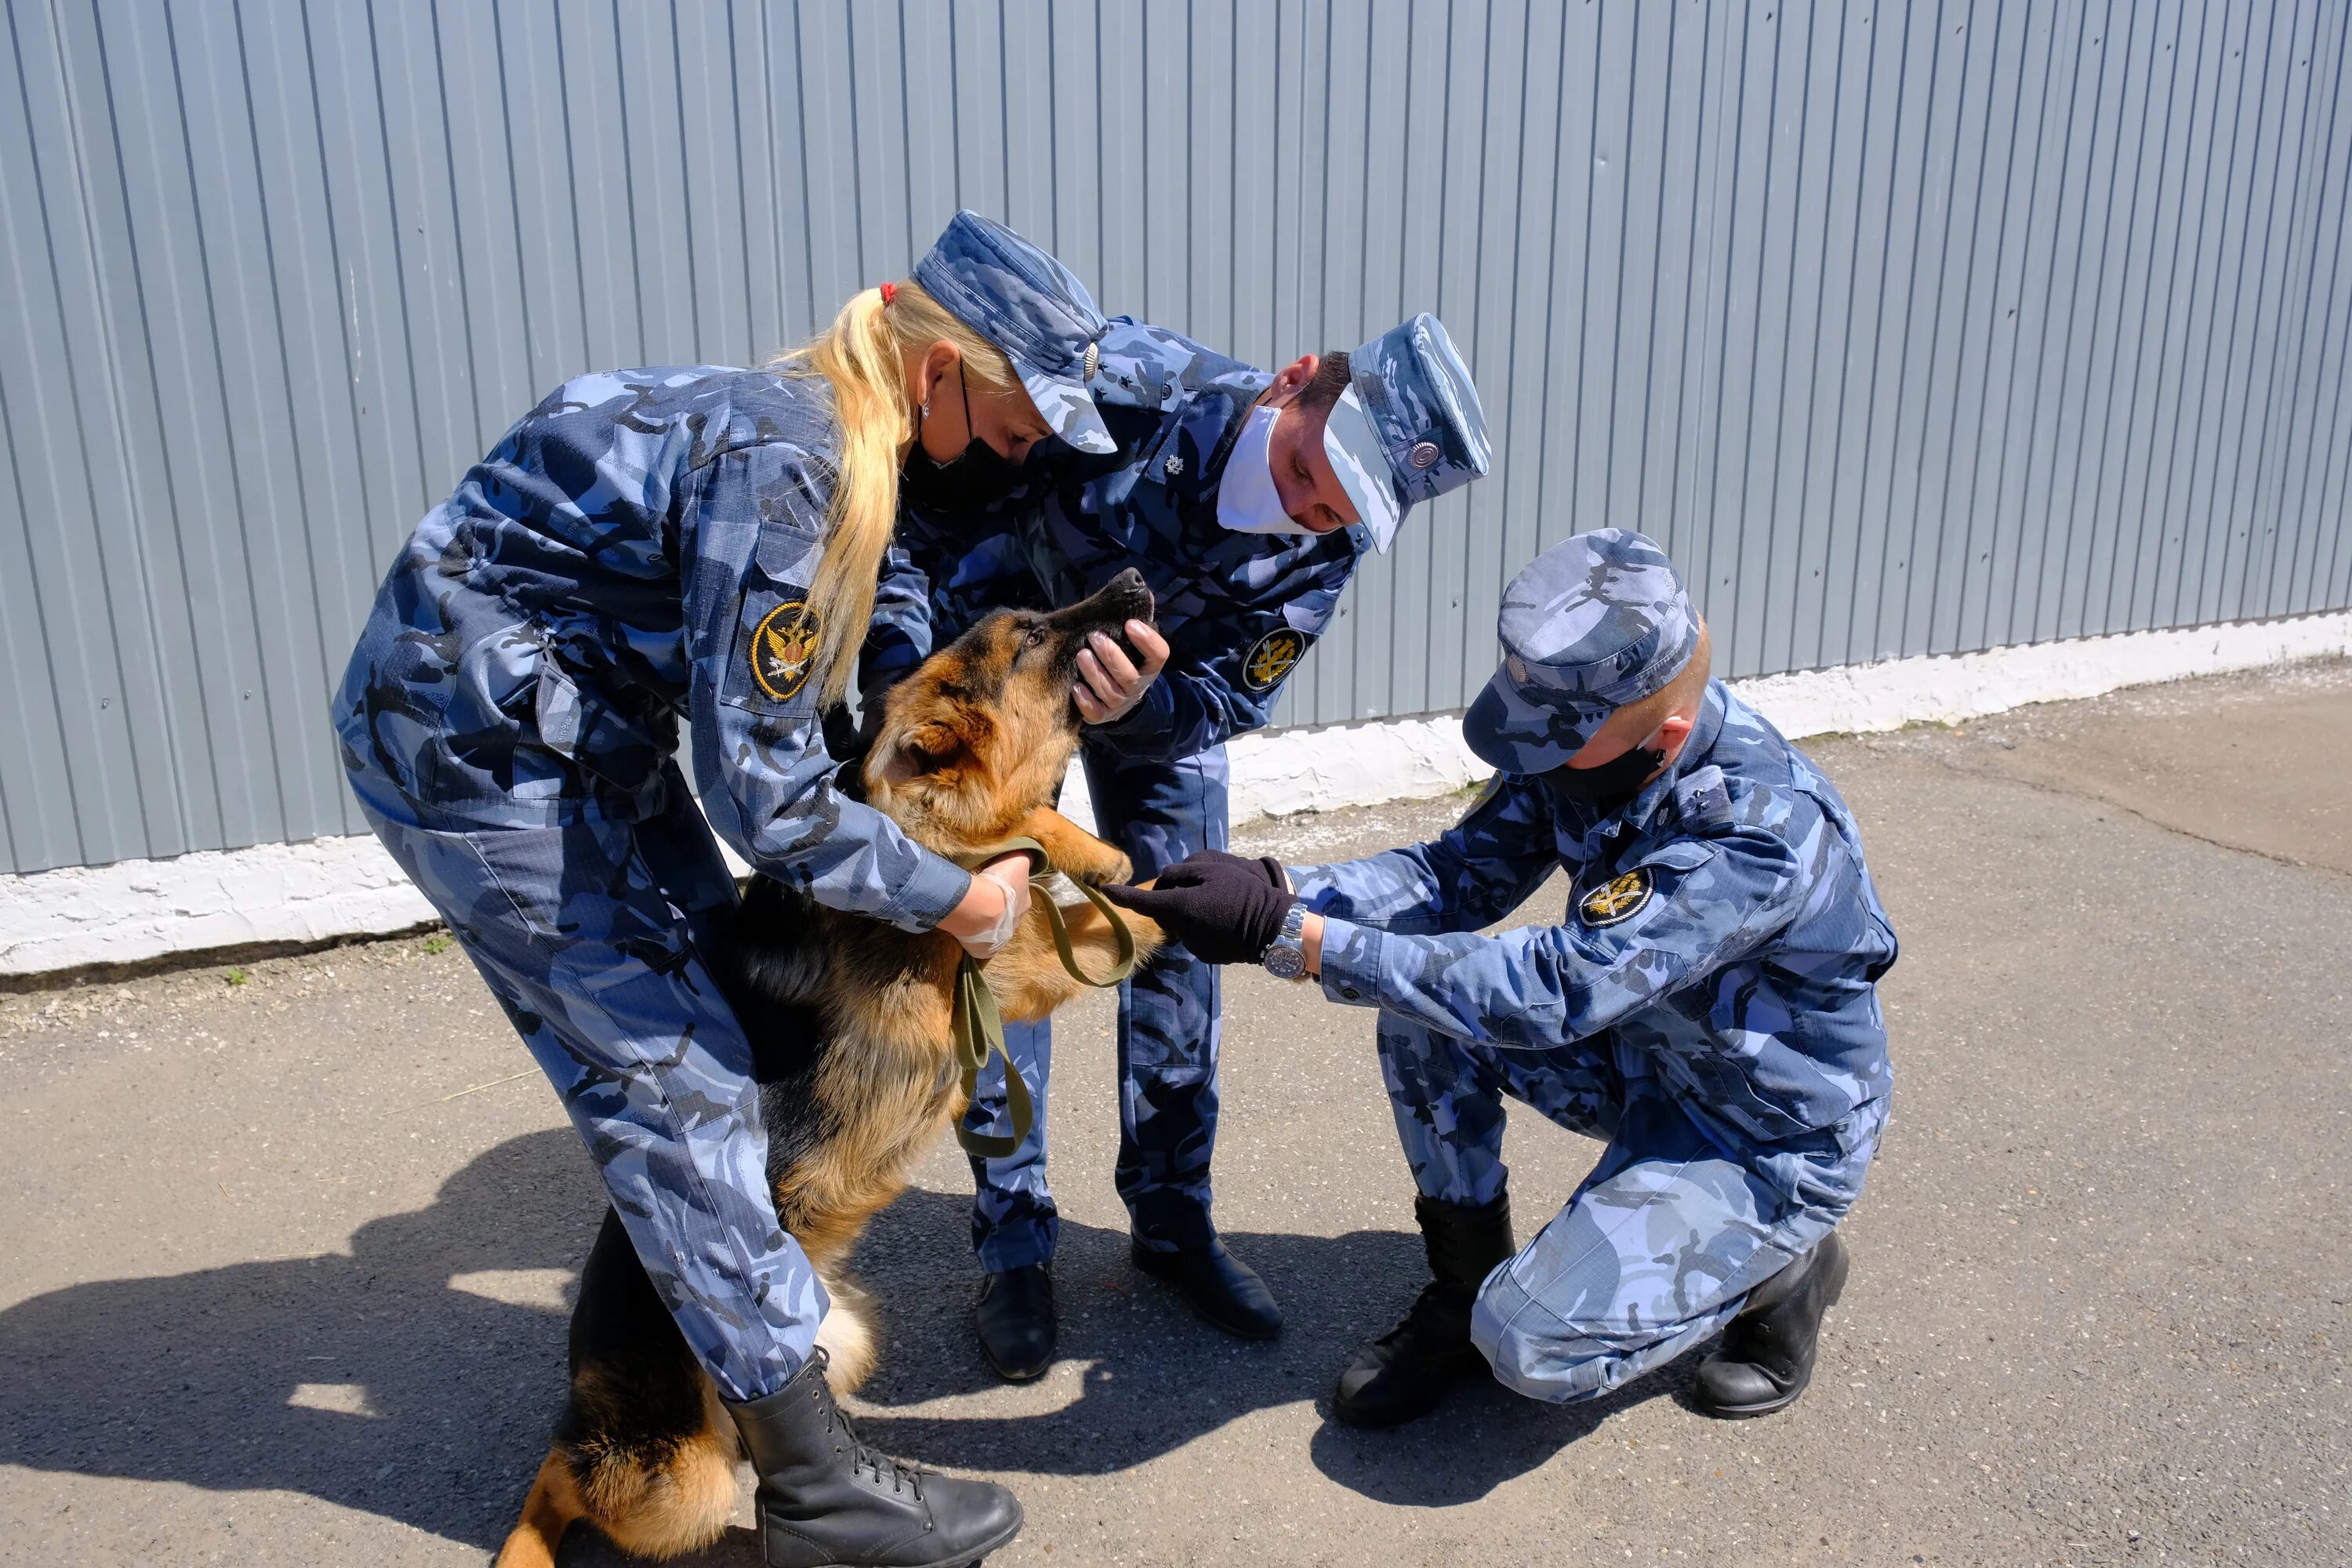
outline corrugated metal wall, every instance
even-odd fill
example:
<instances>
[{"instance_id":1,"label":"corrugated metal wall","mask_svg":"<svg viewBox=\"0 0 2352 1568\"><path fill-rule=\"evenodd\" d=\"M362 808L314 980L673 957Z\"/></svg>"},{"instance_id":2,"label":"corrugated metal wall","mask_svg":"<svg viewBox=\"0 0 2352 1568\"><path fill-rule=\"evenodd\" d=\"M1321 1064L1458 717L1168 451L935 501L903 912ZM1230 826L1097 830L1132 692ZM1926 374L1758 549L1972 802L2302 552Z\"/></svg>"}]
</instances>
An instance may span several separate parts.
<instances>
[{"instance_id":1,"label":"corrugated metal wall","mask_svg":"<svg viewBox=\"0 0 2352 1568\"><path fill-rule=\"evenodd\" d=\"M12 870L354 831L321 712L380 567L415 517L548 385L592 365L759 356L803 334L853 288L900 273L957 204L997 214L1066 258L1104 301L1269 364L1435 308L1471 359L1499 439L1496 475L1416 519L1290 688L1288 723L1457 708L1486 673L1499 585L1542 544L1601 523L1635 524L1664 539L1698 584L1732 673L2342 606L2352 601L2346 210L2352 142L2342 0L2099 3L1454 0L811 0L796 5L313 0L6 0L11 100L0 90L0 423L7 434L0 540L0 812Z\"/></svg>"}]
</instances>

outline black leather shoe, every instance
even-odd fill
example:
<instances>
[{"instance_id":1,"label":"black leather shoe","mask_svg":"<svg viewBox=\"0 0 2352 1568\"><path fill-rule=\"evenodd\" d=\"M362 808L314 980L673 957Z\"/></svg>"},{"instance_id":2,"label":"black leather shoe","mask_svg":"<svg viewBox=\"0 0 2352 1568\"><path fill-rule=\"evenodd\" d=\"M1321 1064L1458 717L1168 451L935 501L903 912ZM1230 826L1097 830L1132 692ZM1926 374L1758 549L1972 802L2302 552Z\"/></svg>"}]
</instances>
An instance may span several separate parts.
<instances>
[{"instance_id":1,"label":"black leather shoe","mask_svg":"<svg viewBox=\"0 0 2352 1568\"><path fill-rule=\"evenodd\" d=\"M1487 1373L1487 1365L1470 1338L1471 1315L1479 1285L1495 1266L1514 1255L1507 1194L1483 1206L1455 1205L1417 1196L1415 1208L1433 1276L1402 1322L1363 1348L1340 1375L1334 1396L1334 1415L1342 1421L1357 1426L1383 1427L1407 1423L1434 1408L1455 1384Z\"/></svg>"},{"instance_id":2,"label":"black leather shoe","mask_svg":"<svg viewBox=\"0 0 2352 1568\"><path fill-rule=\"evenodd\" d=\"M1057 1326L1052 1276L1045 1265L1033 1264L985 1275L975 1312L978 1338L983 1356L1001 1378L1013 1383L1033 1382L1051 1366L1056 1350Z\"/></svg>"},{"instance_id":3,"label":"black leather shoe","mask_svg":"<svg viewBox=\"0 0 2352 1568\"><path fill-rule=\"evenodd\" d=\"M1242 1338L1263 1341L1277 1338L1283 1326L1280 1309L1260 1276L1228 1252L1221 1240L1213 1240L1203 1247L1163 1251L1148 1249L1139 1240L1131 1240L1131 1258L1137 1268L1173 1284L1202 1318L1219 1329Z\"/></svg>"},{"instance_id":4,"label":"black leather shoe","mask_svg":"<svg viewBox=\"0 0 2352 1568\"><path fill-rule=\"evenodd\" d=\"M1757 1289L1726 1331L1719 1349L1700 1365L1695 1391L1698 1405L1706 1414L1731 1419L1780 1411L1796 1400L1809 1384L1814 1366L1822 1316L1840 1298L1849 1273L1849 1257L1835 1231Z\"/></svg>"},{"instance_id":5,"label":"black leather shoe","mask_svg":"<svg viewBox=\"0 0 2352 1568\"><path fill-rule=\"evenodd\" d=\"M949 1478L901 1464L864 1445L836 1405L824 1376L825 1356L820 1350L784 1389L758 1401L730 1406L758 1479L759 1528L767 1568L964 1568L1014 1538L1023 1525L1022 1509L1010 1492L995 1484Z\"/></svg>"}]
</instances>

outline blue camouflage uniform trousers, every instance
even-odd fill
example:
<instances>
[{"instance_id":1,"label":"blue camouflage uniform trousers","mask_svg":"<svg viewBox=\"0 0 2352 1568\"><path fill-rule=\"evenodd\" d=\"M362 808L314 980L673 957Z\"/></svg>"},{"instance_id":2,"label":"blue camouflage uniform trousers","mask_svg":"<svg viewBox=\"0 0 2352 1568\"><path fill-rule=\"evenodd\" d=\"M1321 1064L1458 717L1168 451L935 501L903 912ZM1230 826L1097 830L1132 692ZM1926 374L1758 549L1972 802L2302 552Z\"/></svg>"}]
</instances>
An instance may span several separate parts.
<instances>
[{"instance_id":1,"label":"blue camouflage uniform trousers","mask_svg":"<svg viewBox=\"0 0 2352 1568\"><path fill-rule=\"evenodd\" d=\"M699 954L738 895L712 836L673 768L667 808L643 822L597 819L547 827L434 828L386 815L383 791L362 789L362 804L375 832L407 876L443 916L552 1086L601 1173L609 1195L654 1285L723 1397L740 1403L780 1390L803 1364L830 1301L803 1250L780 1225L767 1183L767 1147L750 1045Z\"/></svg>"},{"instance_id":2,"label":"blue camouflage uniform trousers","mask_svg":"<svg viewBox=\"0 0 2352 1568\"><path fill-rule=\"evenodd\" d=\"M1153 1249L1202 1247L1213 1237L1210 1166L1218 1111L1217 1070L1221 992L1220 971L1172 943L1120 986L1117 1044L1120 1087L1120 1141L1114 1178L1139 1240ZM1131 858L1137 880L1147 879L1192 853L1228 847L1228 766L1223 745L1172 762L1123 758L1104 745L1087 745L1081 753L1099 832ZM1007 1051L1027 1083L1037 1108L1031 1133L1011 1156L972 1162L976 1190L972 1226L974 1247L984 1270L998 1272L1051 1258L1058 1237L1058 1216L1046 1181L1046 1095L1052 1048L1050 1020L1006 1026ZM982 1080L966 1125L982 1127L1001 1122L1003 1111L1003 1068Z\"/></svg>"},{"instance_id":3,"label":"blue camouflage uniform trousers","mask_svg":"<svg viewBox=\"0 0 2352 1568\"><path fill-rule=\"evenodd\" d=\"M1447 1203L1484 1206L1506 1194L1508 1172L1501 1154L1507 1099L1518 1100L1557 1124L1608 1145L1563 1209L1527 1247L1487 1276L1473 1310L1472 1338L1506 1386L1557 1403L1601 1394L1670 1361L1722 1330L1752 1290L1829 1234L1858 1198L1885 1121L1885 1100L1872 1100L1834 1126L1775 1145L1725 1148L1654 1078L1648 1057L1605 1032L1560 1048L1540 1052L1484 1045L1444 1035L1383 1009L1376 1021L1379 1055L1398 1131L1419 1192Z\"/></svg>"}]
</instances>

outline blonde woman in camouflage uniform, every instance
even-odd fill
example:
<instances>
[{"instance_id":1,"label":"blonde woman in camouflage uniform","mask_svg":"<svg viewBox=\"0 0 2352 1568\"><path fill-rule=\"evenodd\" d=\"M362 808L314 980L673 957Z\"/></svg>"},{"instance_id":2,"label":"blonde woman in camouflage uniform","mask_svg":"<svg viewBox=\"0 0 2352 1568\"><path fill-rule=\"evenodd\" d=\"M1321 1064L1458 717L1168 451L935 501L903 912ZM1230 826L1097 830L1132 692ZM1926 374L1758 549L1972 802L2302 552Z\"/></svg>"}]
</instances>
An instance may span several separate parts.
<instances>
[{"instance_id":1,"label":"blonde woman in camouflage uniform","mask_svg":"<svg viewBox=\"0 0 2352 1568\"><path fill-rule=\"evenodd\" d=\"M844 694L871 623L907 601L888 585L901 476L1017 462L1050 434L1084 451L1110 445L1085 386L1101 325L1074 278L972 229L943 239L908 281L859 293L814 344L766 370L696 366L593 374L564 384L527 415L418 526L386 576L333 707L349 779L379 837L447 921L561 1097L613 1196L607 1232L625 1233L740 1431L755 1468L768 1563L966 1563L1012 1539L1022 1511L1002 1487L917 1473L858 1444L834 1405L814 1342L828 1302L805 1257L776 1220L750 1047L704 964L705 945L736 898L712 826L755 867L825 905L916 931L942 929L984 957L1026 908L1026 861L1018 856L971 874L914 844L883 816L837 789L818 715ZM1158 671L1149 663L1088 696L1122 711ZM703 813L674 760L685 719Z\"/></svg>"}]
</instances>

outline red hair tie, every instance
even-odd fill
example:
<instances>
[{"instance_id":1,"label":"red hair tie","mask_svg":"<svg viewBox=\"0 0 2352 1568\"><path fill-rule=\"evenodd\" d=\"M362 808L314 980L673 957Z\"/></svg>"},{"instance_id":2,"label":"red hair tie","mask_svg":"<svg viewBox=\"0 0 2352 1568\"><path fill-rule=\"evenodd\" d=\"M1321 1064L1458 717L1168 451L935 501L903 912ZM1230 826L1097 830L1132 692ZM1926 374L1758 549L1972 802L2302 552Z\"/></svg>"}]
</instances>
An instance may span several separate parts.
<instances>
[{"instance_id":1,"label":"red hair tie","mask_svg":"<svg viewBox=\"0 0 2352 1568\"><path fill-rule=\"evenodd\" d=\"M894 301L898 288L894 283L885 281L878 286L883 303L887 306Z\"/></svg>"}]
</instances>

